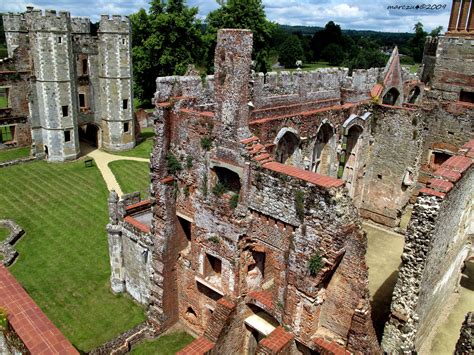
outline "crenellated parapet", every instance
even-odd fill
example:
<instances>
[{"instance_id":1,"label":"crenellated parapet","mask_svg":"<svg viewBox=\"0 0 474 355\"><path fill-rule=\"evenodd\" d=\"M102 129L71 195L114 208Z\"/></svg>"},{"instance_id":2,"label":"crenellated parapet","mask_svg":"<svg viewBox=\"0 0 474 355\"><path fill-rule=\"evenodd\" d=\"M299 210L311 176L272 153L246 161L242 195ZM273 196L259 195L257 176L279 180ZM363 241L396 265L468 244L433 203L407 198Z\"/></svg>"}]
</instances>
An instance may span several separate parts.
<instances>
[{"instance_id":1,"label":"crenellated parapet","mask_svg":"<svg viewBox=\"0 0 474 355\"><path fill-rule=\"evenodd\" d=\"M71 17L69 12L63 11L56 12L55 10L49 10L43 11L39 9L33 9L24 13L28 26L29 31L34 31L58 32L69 32L71 24Z\"/></svg>"},{"instance_id":2,"label":"crenellated parapet","mask_svg":"<svg viewBox=\"0 0 474 355\"><path fill-rule=\"evenodd\" d=\"M102 15L99 24L99 28L98 32L107 33L119 33L126 34L130 33L130 21L127 16L113 15L111 17L108 15Z\"/></svg>"},{"instance_id":3,"label":"crenellated parapet","mask_svg":"<svg viewBox=\"0 0 474 355\"><path fill-rule=\"evenodd\" d=\"M71 23L72 33L77 34L90 34L91 30L90 32L91 23L89 18L76 17L71 19Z\"/></svg>"}]
</instances>

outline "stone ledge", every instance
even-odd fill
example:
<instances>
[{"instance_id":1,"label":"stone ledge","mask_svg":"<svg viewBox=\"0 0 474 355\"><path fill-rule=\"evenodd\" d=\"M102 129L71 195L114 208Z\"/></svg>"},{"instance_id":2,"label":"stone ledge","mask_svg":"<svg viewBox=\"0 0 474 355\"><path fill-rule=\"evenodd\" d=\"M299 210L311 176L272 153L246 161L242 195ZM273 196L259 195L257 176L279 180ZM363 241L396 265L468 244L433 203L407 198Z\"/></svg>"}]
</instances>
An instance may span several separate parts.
<instances>
[{"instance_id":1,"label":"stone ledge","mask_svg":"<svg viewBox=\"0 0 474 355\"><path fill-rule=\"evenodd\" d=\"M2 242L0 242L0 255L3 255L4 258L2 262L4 266L10 266L15 260L19 253L15 250L14 245L25 233L23 229L17 224L11 220L0 220L0 226L10 229L10 233L8 237Z\"/></svg>"}]
</instances>

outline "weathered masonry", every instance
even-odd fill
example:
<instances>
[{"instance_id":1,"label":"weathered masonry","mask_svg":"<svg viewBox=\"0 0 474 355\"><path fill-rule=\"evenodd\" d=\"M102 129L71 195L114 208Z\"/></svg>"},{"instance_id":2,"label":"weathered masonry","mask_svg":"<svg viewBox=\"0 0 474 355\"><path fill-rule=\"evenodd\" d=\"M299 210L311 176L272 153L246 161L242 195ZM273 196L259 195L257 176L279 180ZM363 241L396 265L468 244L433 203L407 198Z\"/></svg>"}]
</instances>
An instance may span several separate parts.
<instances>
[{"instance_id":1,"label":"weathered masonry","mask_svg":"<svg viewBox=\"0 0 474 355\"><path fill-rule=\"evenodd\" d=\"M9 57L0 63L0 94L6 97L7 106L0 109L0 146L22 146L31 144L35 155L44 155L49 161L62 161L76 158L80 152L80 140L84 140L96 146L112 151L130 149L135 145L132 87L130 25L128 19L120 16L102 16L97 33L92 33L90 20L86 18L71 18L68 12L42 11L31 8L20 14L5 14L3 18Z\"/></svg>"},{"instance_id":2,"label":"weathered masonry","mask_svg":"<svg viewBox=\"0 0 474 355\"><path fill-rule=\"evenodd\" d=\"M400 285L407 280L417 285L396 292L395 302L408 302L410 307L399 306L405 313L394 311L387 327L396 329L391 341L383 340L389 350L419 349L402 341L418 341L438 317L433 305L443 300L455 288L459 267L467 256L468 232L465 223L472 208L468 204L471 169L457 170L459 158L470 167L474 105L466 99L473 87L469 80L472 48L462 41L455 48L465 54L461 58L437 56L425 60L420 79L402 69L396 47L385 67L366 70L324 69L308 72L254 73L251 69L252 34L245 30L221 30L218 35L214 76L161 77L156 79L155 142L151 162L151 200L142 202L135 194L119 200L113 192L109 199L110 221L108 227L113 291L129 293L148 308L149 319L162 332L179 321L201 336L182 353L334 353L381 352L372 325L367 285L366 238L361 229L361 217L395 228L408 205L416 203L407 238L405 272L400 271ZM436 210L428 226L434 233L419 229L425 208ZM436 265L444 246L449 245L447 264ZM426 233L422 247L410 245L419 233ZM432 52L434 43L430 38L424 54ZM449 68L450 72L441 80L438 74ZM418 280L410 274L416 268ZM427 293L437 287L436 295Z\"/></svg>"}]
</instances>

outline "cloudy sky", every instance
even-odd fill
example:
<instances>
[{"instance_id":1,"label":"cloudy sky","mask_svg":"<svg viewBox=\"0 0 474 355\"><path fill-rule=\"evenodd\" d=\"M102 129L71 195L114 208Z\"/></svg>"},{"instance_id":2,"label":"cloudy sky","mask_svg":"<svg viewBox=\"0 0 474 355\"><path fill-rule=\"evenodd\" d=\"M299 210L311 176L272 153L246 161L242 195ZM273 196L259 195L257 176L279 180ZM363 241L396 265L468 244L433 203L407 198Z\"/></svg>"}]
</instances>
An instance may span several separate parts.
<instances>
[{"instance_id":1,"label":"cloudy sky","mask_svg":"<svg viewBox=\"0 0 474 355\"><path fill-rule=\"evenodd\" d=\"M305 25L324 26L328 21L332 20L341 25L342 29L364 29L381 31L404 32L411 32L415 23L421 21L428 31L438 26L443 26L446 30L451 4L450 0L421 1L411 0L275 0L263 0L267 18L278 23L292 25ZM74 16L88 16L94 21L98 20L100 14L120 14L127 15L136 11L141 8L148 8L148 0L36 0L32 1L22 0L1 0L0 5L0 12L11 12L24 11L27 5L32 5L38 8L64 10L69 11ZM208 12L218 7L216 0L187 0L188 6L199 6L199 16L204 19ZM388 6L404 5L413 7L423 5L435 5L433 9L389 9Z\"/></svg>"}]
</instances>

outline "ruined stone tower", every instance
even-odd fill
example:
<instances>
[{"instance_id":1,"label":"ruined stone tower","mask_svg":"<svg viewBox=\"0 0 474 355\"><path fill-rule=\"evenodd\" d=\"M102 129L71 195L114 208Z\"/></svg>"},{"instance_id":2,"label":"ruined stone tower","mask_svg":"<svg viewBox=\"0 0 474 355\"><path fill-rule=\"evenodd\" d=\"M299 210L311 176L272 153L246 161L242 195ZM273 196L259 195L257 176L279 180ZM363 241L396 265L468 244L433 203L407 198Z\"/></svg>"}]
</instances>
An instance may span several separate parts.
<instances>
[{"instance_id":1,"label":"ruined stone tower","mask_svg":"<svg viewBox=\"0 0 474 355\"><path fill-rule=\"evenodd\" d=\"M31 130L31 140L19 140L16 134L12 134L11 145L24 145L32 141L35 153L40 156L44 155L50 161L62 161L74 159L80 155L80 139L88 142L100 148L117 151L133 148L135 141L134 116L133 112L130 26L128 18L119 16L102 16L97 37L92 33L90 20L86 18L72 18L68 12L42 11L29 7L25 13L4 15L4 24L8 49L8 65L22 75L19 79L8 82L7 94L11 93L6 101L18 107L28 107L28 113L24 119L28 123ZM14 93L19 86L25 86L20 100ZM19 124L10 127L12 133ZM21 111L16 107L11 107L16 111Z\"/></svg>"}]
</instances>

